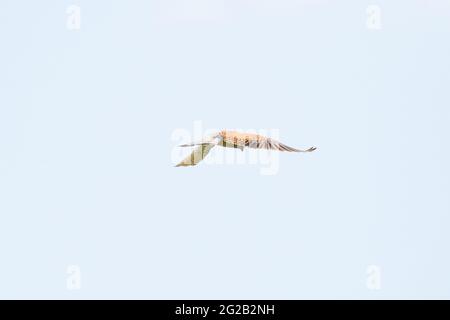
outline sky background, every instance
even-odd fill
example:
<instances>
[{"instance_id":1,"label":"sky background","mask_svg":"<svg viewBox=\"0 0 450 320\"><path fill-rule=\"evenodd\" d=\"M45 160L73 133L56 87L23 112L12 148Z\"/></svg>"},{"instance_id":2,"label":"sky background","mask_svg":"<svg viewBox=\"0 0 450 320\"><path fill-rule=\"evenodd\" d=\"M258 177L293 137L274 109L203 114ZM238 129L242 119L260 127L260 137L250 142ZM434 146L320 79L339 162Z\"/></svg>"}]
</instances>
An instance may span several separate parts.
<instances>
[{"instance_id":1,"label":"sky background","mask_svg":"<svg viewBox=\"0 0 450 320\"><path fill-rule=\"evenodd\" d=\"M190 299L247 298L260 299L349 298L365 299L426 298L450 298L450 143L450 41L450 1L337 1L263 0L45 1L1 0L0 11L0 298L109 298ZM213 165L202 163L196 167L174 169L175 130L192 131L196 120L205 128L277 129L283 142L294 147L318 147L312 154L279 154L279 171L274 175L261 175L259 164ZM68 30L66 9L72 4L81 7L80 30ZM377 5L381 10L381 30L366 27L368 5ZM70 291L68 268L74 264L80 272L81 288ZM379 291L367 286L371 264L381 270Z\"/></svg>"}]
</instances>

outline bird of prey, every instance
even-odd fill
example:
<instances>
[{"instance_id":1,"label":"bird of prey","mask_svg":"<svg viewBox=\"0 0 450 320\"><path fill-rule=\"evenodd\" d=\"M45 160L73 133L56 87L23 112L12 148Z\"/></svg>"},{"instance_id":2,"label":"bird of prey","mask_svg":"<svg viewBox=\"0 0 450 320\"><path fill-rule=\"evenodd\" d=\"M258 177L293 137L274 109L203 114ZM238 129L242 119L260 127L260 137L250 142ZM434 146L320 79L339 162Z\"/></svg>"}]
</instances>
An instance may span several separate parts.
<instances>
[{"instance_id":1,"label":"bird of prey","mask_svg":"<svg viewBox=\"0 0 450 320\"><path fill-rule=\"evenodd\" d=\"M311 152L317 149L314 147L304 150L295 149L275 140L258 134L242 133L235 131L223 130L205 138L201 141L193 143L180 145L180 147L186 147L197 146L192 152L192 153L175 166L177 167L182 166L193 166L201 162L215 145L224 147L237 148L243 151L244 147L260 149L266 149L290 152Z\"/></svg>"}]
</instances>

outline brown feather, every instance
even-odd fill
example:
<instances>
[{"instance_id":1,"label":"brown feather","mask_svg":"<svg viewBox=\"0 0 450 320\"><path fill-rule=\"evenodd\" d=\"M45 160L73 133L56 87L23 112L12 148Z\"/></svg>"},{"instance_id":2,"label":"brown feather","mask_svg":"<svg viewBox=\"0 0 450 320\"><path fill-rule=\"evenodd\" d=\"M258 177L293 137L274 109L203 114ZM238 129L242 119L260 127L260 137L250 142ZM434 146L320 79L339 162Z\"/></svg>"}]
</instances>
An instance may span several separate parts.
<instances>
[{"instance_id":1,"label":"brown feather","mask_svg":"<svg viewBox=\"0 0 450 320\"><path fill-rule=\"evenodd\" d=\"M245 147L261 149L266 149L282 151L291 152L310 152L316 150L316 148L312 147L306 150L301 150L290 147L282 143L275 140L258 134L248 133L242 133L235 131L228 131L224 130L219 133L223 139L222 144L223 147L241 148Z\"/></svg>"}]
</instances>

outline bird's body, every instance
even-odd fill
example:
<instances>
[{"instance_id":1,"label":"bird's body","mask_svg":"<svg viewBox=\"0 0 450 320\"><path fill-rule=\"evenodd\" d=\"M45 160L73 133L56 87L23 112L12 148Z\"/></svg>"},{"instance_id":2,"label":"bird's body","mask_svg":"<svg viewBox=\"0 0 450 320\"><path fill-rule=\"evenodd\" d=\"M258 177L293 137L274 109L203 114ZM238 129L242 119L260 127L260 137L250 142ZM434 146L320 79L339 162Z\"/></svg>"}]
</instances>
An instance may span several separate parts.
<instances>
[{"instance_id":1,"label":"bird's body","mask_svg":"<svg viewBox=\"0 0 450 320\"><path fill-rule=\"evenodd\" d=\"M241 133L236 131L222 130L199 142L189 144L181 145L181 147L198 146L191 154L178 164L175 166L192 166L197 164L204 159L211 149L216 145L224 147L237 148L242 150L246 147L251 148L275 150L291 152L311 152L317 149L314 146L306 150L301 150L290 147L270 138L258 134L246 133Z\"/></svg>"}]
</instances>

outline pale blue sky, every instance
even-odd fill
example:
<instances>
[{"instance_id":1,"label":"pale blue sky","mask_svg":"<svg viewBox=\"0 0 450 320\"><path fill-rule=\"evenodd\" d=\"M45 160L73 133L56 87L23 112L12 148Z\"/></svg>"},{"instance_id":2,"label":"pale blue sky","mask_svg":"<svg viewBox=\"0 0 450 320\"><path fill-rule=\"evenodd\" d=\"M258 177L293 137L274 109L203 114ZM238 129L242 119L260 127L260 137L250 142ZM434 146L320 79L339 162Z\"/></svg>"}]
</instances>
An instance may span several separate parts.
<instances>
[{"instance_id":1,"label":"pale blue sky","mask_svg":"<svg viewBox=\"0 0 450 320\"><path fill-rule=\"evenodd\" d=\"M450 172L449 130L450 110L450 1L332 1L270 0L48 1L1 1L0 6L0 253L0 298L268 298L450 298ZM281 154L277 175L261 176L257 165L201 165L193 168L174 168L171 157L175 143L170 136L179 128L190 130L197 119L207 128L279 129L282 141L295 147L315 145L319 150L309 156ZM382 30L375 31L366 28L366 8L370 3L381 7ZM73 4L81 7L81 30L66 29L66 8ZM67 266L78 265L81 271L81 290L66 289ZM374 264L381 268L381 290L368 290L366 268Z\"/></svg>"}]
</instances>

